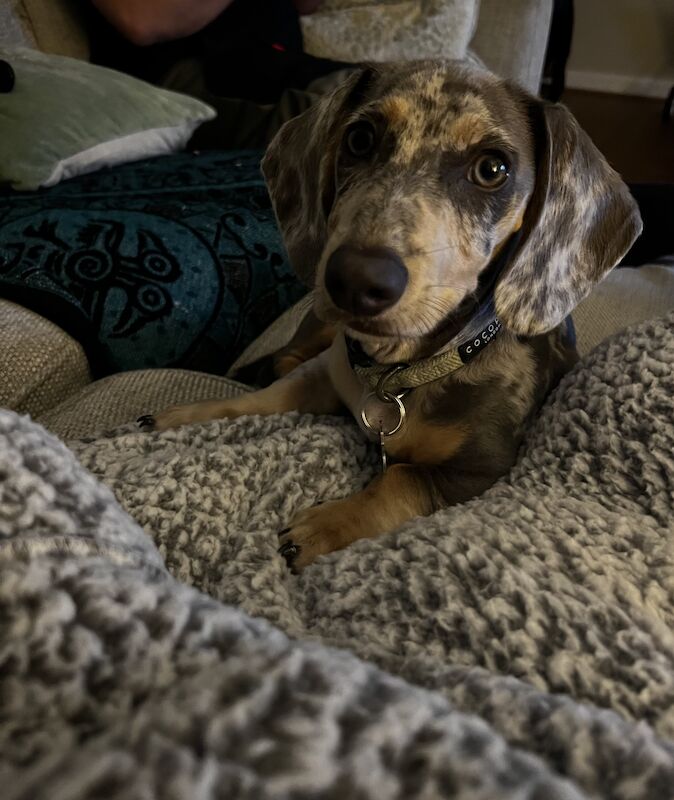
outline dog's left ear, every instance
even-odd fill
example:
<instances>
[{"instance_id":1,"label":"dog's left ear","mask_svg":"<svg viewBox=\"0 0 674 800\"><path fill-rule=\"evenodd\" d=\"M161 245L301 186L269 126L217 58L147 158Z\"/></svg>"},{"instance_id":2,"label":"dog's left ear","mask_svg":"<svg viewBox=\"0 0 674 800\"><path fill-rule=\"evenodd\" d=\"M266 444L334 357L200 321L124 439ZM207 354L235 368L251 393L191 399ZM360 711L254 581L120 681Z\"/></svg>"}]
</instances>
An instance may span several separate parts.
<instances>
[{"instance_id":1,"label":"dog's left ear","mask_svg":"<svg viewBox=\"0 0 674 800\"><path fill-rule=\"evenodd\" d=\"M357 106L374 74L374 69L367 68L355 71L336 90L322 98L302 114L286 123L271 142L262 161L262 169L291 264L298 275L305 282L310 282L323 251L327 236L327 219L335 197L335 161L345 117Z\"/></svg>"},{"instance_id":2,"label":"dog's left ear","mask_svg":"<svg viewBox=\"0 0 674 800\"><path fill-rule=\"evenodd\" d=\"M550 330L560 323L590 291L620 260L641 232L642 224L637 205L620 177L610 166L568 110L562 105L547 103L531 98L530 107L537 148L535 187L524 217L519 247L497 283L494 294L496 314L505 326L517 334L534 335Z\"/></svg>"}]
</instances>

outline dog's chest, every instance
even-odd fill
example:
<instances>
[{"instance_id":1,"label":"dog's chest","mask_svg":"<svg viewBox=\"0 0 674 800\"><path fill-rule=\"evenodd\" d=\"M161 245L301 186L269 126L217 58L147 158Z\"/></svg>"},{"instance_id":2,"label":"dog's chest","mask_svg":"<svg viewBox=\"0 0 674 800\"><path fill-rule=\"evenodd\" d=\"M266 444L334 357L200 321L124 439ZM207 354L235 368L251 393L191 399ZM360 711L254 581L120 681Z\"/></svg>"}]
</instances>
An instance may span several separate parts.
<instances>
[{"instance_id":1,"label":"dog's chest","mask_svg":"<svg viewBox=\"0 0 674 800\"><path fill-rule=\"evenodd\" d=\"M330 348L328 362L328 368L330 379L342 402L356 419L360 418L361 408L365 393L364 388L350 365L343 333L338 333L335 337Z\"/></svg>"}]
</instances>

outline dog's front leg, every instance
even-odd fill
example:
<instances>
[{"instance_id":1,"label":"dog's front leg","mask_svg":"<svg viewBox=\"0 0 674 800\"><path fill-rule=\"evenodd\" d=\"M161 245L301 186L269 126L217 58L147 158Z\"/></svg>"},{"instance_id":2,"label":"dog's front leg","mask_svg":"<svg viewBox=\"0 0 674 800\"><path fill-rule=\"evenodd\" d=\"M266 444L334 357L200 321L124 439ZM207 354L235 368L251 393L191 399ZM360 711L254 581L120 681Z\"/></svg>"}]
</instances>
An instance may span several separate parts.
<instances>
[{"instance_id":1,"label":"dog's front leg","mask_svg":"<svg viewBox=\"0 0 674 800\"><path fill-rule=\"evenodd\" d=\"M301 570L321 555L343 548L360 538L371 538L394 530L412 518L427 515L440 508L465 501L479 494L493 484L499 475L484 473L466 473L452 469L450 465L434 466L407 464L396 464L371 482L364 490L343 500L325 503L300 512L292 521L290 527L279 533L280 546L279 551L293 571Z\"/></svg>"},{"instance_id":2,"label":"dog's front leg","mask_svg":"<svg viewBox=\"0 0 674 800\"><path fill-rule=\"evenodd\" d=\"M156 414L139 418L140 426L160 431L187 424L246 415L267 415L297 410L306 413L325 414L337 412L342 405L329 376L327 366L327 351L302 364L290 373L264 389L222 400L214 400L172 407Z\"/></svg>"}]
</instances>

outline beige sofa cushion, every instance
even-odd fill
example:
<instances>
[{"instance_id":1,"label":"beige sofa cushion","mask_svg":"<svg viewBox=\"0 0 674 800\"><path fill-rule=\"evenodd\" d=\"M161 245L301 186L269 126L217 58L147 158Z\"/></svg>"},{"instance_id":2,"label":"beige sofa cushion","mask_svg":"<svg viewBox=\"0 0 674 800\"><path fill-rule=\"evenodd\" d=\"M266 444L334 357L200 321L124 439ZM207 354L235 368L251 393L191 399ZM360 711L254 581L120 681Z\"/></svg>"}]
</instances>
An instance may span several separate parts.
<instances>
[{"instance_id":1,"label":"beige sofa cushion","mask_svg":"<svg viewBox=\"0 0 674 800\"><path fill-rule=\"evenodd\" d=\"M35 417L80 390L91 381L88 362L81 346L58 327L41 316L13 303L0 299L0 402L0 406L31 415Z\"/></svg>"},{"instance_id":2,"label":"beige sofa cushion","mask_svg":"<svg viewBox=\"0 0 674 800\"><path fill-rule=\"evenodd\" d=\"M98 380L37 418L38 422L64 440L80 439L100 431L112 429L128 423L133 423L141 415L162 409L172 405L210 399L229 397L251 389L243 385L222 377L179 369L154 369L121 373Z\"/></svg>"},{"instance_id":3,"label":"beige sofa cushion","mask_svg":"<svg viewBox=\"0 0 674 800\"><path fill-rule=\"evenodd\" d=\"M584 355L609 336L641 321L662 316L674 309L674 265L655 264L642 266L638 268L621 268L612 271L576 309L573 314L579 352Z\"/></svg>"}]
</instances>

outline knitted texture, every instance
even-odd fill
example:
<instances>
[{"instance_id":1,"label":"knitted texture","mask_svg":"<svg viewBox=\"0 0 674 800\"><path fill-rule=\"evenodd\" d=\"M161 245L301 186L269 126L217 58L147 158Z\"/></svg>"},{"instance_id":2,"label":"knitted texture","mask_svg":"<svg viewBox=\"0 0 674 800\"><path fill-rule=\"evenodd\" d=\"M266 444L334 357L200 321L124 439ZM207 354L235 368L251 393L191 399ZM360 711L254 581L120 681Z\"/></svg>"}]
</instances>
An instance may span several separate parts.
<instances>
[{"instance_id":1,"label":"knitted texture","mask_svg":"<svg viewBox=\"0 0 674 800\"><path fill-rule=\"evenodd\" d=\"M0 533L17 543L4 564L0 620L6 621L0 668L8 675L0 751L10 771L9 797L41 798L61 786L66 797L93 797L102 785L114 787L105 796L136 797L153 788L159 796L196 796L197 784L205 797L607 797L629 799L674 798L674 563L672 548L674 316L640 325L605 342L565 377L533 425L512 472L478 499L408 523L398 531L323 557L295 578L276 554L276 534L300 508L348 494L373 476L376 458L349 420L292 415L211 423L159 434L140 434L130 427L71 445L82 464L104 481L157 545L176 583L161 570L149 541L49 435L9 414L2 417L6 444L0 444ZM466 711L482 716L478 750L454 758ZM280 632L217 601L267 619L302 643L290 644ZM524 768L514 765L505 742L528 752ZM404 685L376 670L373 664L409 681ZM323 649L325 644L347 648L351 654ZM573 783L551 785L554 773Z\"/></svg>"},{"instance_id":2,"label":"knitted texture","mask_svg":"<svg viewBox=\"0 0 674 800\"><path fill-rule=\"evenodd\" d=\"M302 17L302 29L305 49L309 54L350 62L411 60L437 58L464 59L476 22L478 9L475 0L325 0L320 9L312 15Z\"/></svg>"},{"instance_id":3,"label":"knitted texture","mask_svg":"<svg viewBox=\"0 0 674 800\"><path fill-rule=\"evenodd\" d=\"M111 494L80 467L65 447L27 419L0 410L0 770L3 800L163 799L241 800L377 800L451 797L460 800L580 800L585 796L541 761L509 745L484 720L454 711L444 697L408 685L349 654L308 643L292 643L277 630L171 579L150 539L116 504ZM665 756L661 745L649 742L653 754Z\"/></svg>"}]
</instances>

